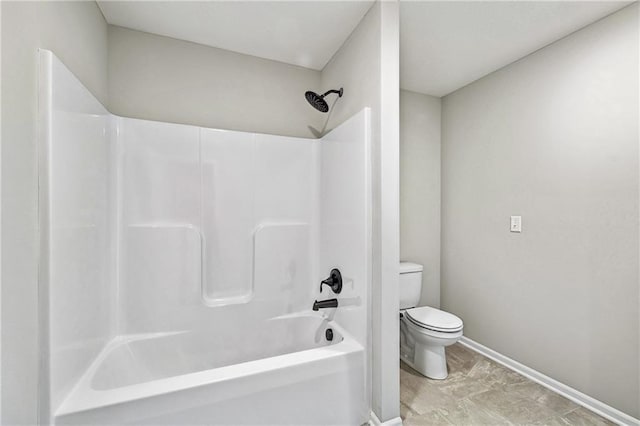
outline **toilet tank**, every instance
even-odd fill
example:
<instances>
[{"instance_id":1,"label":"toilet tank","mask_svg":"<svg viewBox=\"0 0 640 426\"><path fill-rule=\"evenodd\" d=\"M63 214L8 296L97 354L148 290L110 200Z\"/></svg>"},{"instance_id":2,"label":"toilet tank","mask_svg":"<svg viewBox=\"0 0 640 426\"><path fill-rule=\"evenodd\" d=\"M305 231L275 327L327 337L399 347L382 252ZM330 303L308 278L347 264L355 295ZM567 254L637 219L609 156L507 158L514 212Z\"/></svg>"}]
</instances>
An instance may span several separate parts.
<instances>
[{"instance_id":1,"label":"toilet tank","mask_svg":"<svg viewBox=\"0 0 640 426\"><path fill-rule=\"evenodd\" d=\"M400 265L399 291L400 299L400 309L406 309L416 307L418 304L420 299L422 286L422 278L423 266L419 264L407 262L401 262Z\"/></svg>"}]
</instances>

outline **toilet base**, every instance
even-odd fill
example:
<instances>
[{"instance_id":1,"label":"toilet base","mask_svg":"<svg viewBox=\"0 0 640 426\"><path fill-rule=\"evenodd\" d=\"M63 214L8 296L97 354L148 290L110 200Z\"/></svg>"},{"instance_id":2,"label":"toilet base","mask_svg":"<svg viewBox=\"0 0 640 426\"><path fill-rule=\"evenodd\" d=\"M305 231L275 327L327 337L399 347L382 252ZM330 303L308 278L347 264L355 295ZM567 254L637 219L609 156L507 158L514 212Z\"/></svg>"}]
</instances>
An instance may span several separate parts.
<instances>
[{"instance_id":1,"label":"toilet base","mask_svg":"<svg viewBox=\"0 0 640 426\"><path fill-rule=\"evenodd\" d=\"M416 346L414 350L414 358L413 363L415 369L428 378L439 380L443 380L447 378L448 374L445 350L444 346L429 346L416 342Z\"/></svg>"},{"instance_id":2,"label":"toilet base","mask_svg":"<svg viewBox=\"0 0 640 426\"><path fill-rule=\"evenodd\" d=\"M446 356L444 347L426 347L422 344L423 348L415 347L413 353L413 357L408 353L401 351L401 360L424 376L436 380L445 380L448 376L448 371L446 361Z\"/></svg>"}]
</instances>

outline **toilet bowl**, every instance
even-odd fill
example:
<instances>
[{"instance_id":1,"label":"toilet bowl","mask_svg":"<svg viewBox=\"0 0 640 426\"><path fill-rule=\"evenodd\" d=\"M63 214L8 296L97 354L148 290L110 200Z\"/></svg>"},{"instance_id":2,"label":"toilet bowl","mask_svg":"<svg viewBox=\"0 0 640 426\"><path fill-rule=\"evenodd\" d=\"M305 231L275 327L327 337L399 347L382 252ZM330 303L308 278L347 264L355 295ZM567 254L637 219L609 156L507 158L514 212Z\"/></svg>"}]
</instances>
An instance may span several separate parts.
<instances>
[{"instance_id":1,"label":"toilet bowl","mask_svg":"<svg viewBox=\"0 0 640 426\"><path fill-rule=\"evenodd\" d=\"M445 379L448 374L446 363L446 354L444 348L457 342L462 335L463 324L459 318L446 312L430 307L420 307L401 311L401 358L413 368L425 376L434 379ZM404 340L402 337L404 331Z\"/></svg>"},{"instance_id":2,"label":"toilet bowl","mask_svg":"<svg viewBox=\"0 0 640 426\"><path fill-rule=\"evenodd\" d=\"M453 344L459 340L463 333L463 323L461 319L450 313L428 306L416 307L420 298L422 283L422 266L414 263L400 262L400 353L401 359L417 371L429 378L441 380L448 376L445 347Z\"/></svg>"}]
</instances>

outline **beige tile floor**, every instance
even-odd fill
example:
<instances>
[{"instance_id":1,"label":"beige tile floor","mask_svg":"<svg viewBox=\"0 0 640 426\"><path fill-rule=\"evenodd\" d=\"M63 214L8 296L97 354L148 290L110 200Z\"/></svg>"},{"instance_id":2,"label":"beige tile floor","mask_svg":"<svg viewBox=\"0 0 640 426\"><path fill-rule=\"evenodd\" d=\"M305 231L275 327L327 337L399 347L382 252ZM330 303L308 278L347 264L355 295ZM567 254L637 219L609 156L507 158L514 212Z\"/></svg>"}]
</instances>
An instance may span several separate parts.
<instances>
[{"instance_id":1,"label":"beige tile floor","mask_svg":"<svg viewBox=\"0 0 640 426\"><path fill-rule=\"evenodd\" d=\"M404 426L433 425L549 425L553 426L582 425L586 426L613 425L611 422L553 392L459 344L455 344L447 348L447 362L450 375L444 380L429 380L401 362L400 378L401 386L401 415Z\"/></svg>"}]
</instances>

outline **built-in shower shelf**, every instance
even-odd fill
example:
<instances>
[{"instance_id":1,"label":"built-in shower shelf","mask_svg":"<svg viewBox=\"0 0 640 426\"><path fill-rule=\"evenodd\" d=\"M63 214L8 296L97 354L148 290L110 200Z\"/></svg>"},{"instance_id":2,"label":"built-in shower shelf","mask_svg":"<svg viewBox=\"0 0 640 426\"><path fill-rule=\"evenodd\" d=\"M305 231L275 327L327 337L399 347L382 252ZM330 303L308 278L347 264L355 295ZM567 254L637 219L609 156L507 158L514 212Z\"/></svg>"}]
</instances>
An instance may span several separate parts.
<instances>
[{"instance_id":1,"label":"built-in shower shelf","mask_svg":"<svg viewBox=\"0 0 640 426\"><path fill-rule=\"evenodd\" d=\"M282 222L278 223L260 223L253 232L253 249L251 255L251 272L249 280L221 281L226 277L232 277L235 271L228 269L238 265L216 265L218 269L210 272L207 276L213 277L203 284L203 299L205 304L212 307L243 303L247 303L255 298L265 300L275 294L283 294L282 300L295 300L291 303L296 305L295 299L301 299L295 295L305 288L311 275L311 269L310 224L303 222Z\"/></svg>"}]
</instances>

